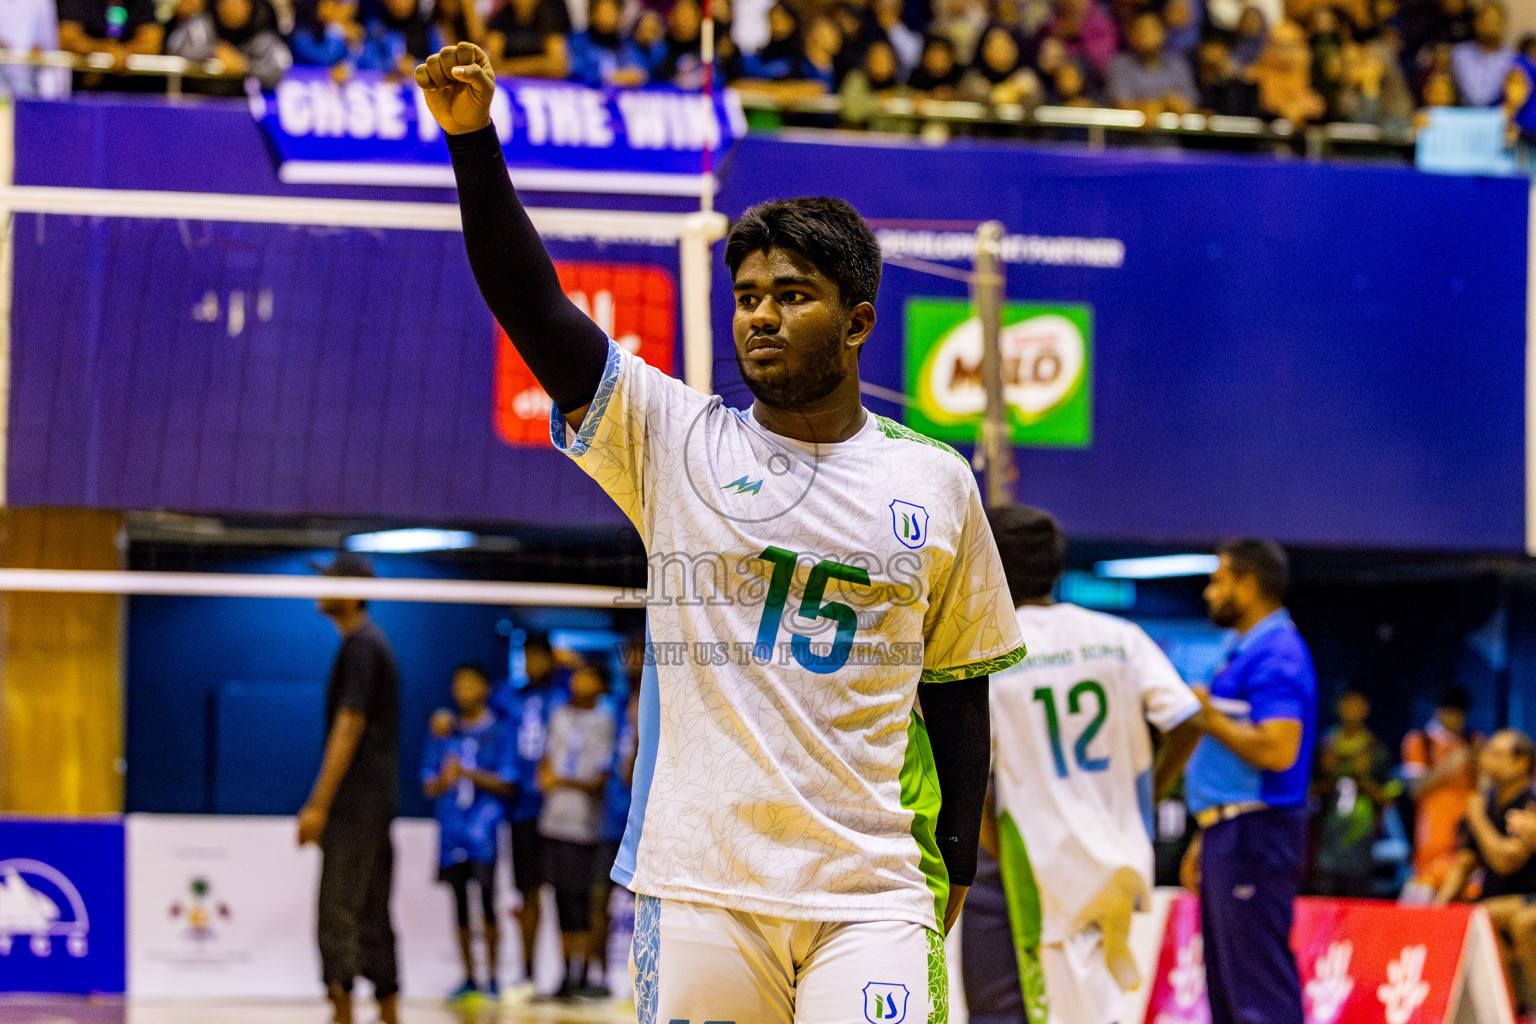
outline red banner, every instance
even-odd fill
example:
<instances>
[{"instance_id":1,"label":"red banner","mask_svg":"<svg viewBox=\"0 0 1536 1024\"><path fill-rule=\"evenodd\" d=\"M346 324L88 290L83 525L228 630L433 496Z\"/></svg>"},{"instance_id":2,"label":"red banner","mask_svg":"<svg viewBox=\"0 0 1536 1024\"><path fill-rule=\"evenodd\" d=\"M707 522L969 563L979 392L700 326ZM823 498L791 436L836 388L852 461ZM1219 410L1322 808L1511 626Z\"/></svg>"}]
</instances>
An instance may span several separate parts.
<instances>
[{"instance_id":1,"label":"red banner","mask_svg":"<svg viewBox=\"0 0 1536 1024\"><path fill-rule=\"evenodd\" d=\"M1446 1024L1453 1019L1452 997L1459 993L1458 969L1463 960L1474 910L1473 906L1405 907L1382 901L1303 898L1297 904L1291 942L1301 976L1306 1024ZM1198 899L1186 894L1173 901L1146 1016L1146 1024L1210 1024Z\"/></svg>"},{"instance_id":2,"label":"red banner","mask_svg":"<svg viewBox=\"0 0 1536 1024\"><path fill-rule=\"evenodd\" d=\"M563 291L617 344L668 374L673 372L676 316L675 283L669 271L656 266L580 261L560 261L556 265ZM550 447L549 422L550 400L505 334L498 325L494 407L495 428L501 440L511 445Z\"/></svg>"}]
</instances>

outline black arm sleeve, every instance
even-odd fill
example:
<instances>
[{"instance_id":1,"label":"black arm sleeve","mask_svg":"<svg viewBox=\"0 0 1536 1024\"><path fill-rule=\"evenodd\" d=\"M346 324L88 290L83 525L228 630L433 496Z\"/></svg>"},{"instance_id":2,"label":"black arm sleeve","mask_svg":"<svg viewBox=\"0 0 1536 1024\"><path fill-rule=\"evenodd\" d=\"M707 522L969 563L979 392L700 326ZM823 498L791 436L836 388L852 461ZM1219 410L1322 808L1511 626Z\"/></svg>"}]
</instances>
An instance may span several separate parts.
<instances>
[{"instance_id":1,"label":"black arm sleeve","mask_svg":"<svg viewBox=\"0 0 1536 1024\"><path fill-rule=\"evenodd\" d=\"M975 879L982 816L990 766L990 732L989 679L985 676L968 680L919 686L919 700L932 749L942 797L936 830L941 853L953 885L969 886Z\"/></svg>"},{"instance_id":2,"label":"black arm sleeve","mask_svg":"<svg viewBox=\"0 0 1536 1024\"><path fill-rule=\"evenodd\" d=\"M541 385L562 412L578 409L592 401L601 380L607 355L607 340L601 329L565 297L554 266L512 186L493 125L475 132L446 136L457 181L465 244L471 268L487 305Z\"/></svg>"}]
</instances>

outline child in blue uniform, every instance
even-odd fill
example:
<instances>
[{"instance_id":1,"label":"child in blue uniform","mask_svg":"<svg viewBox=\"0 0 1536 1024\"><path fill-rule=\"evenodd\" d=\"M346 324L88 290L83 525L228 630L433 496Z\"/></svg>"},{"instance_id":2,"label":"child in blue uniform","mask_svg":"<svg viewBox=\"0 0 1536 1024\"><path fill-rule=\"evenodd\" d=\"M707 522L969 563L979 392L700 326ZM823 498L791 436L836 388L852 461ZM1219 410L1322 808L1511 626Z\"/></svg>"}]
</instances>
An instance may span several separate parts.
<instances>
[{"instance_id":1,"label":"child in blue uniform","mask_svg":"<svg viewBox=\"0 0 1536 1024\"><path fill-rule=\"evenodd\" d=\"M486 673L476 666L462 666L454 672L452 689L459 716L439 721L436 715L423 755L421 776L424 794L434 801L434 815L440 827L440 878L453 888L460 951L466 979L451 998L464 998L479 991L476 980L469 902L469 883L476 883L481 901L487 960L487 994L495 995L499 944L494 877L499 826L505 817L504 799L512 794L513 753L511 731L487 707L491 689Z\"/></svg>"}]
</instances>

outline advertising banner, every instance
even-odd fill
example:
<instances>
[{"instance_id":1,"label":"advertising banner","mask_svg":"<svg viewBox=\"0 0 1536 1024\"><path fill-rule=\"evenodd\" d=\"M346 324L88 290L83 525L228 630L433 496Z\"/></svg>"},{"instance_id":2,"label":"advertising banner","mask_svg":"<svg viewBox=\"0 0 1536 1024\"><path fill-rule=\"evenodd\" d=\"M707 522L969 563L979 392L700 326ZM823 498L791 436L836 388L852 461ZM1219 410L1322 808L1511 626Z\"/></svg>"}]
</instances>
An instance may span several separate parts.
<instances>
[{"instance_id":1,"label":"advertising banner","mask_svg":"<svg viewBox=\"0 0 1536 1024\"><path fill-rule=\"evenodd\" d=\"M320 856L316 848L296 845L294 819L287 817L132 815L127 817L128 887L128 993L137 998L190 1000L224 998L315 999L322 995L315 929ZM464 978L458 951L451 889L438 881L438 833L433 820L400 818L393 825L394 865L392 908L403 995L436 999L454 990ZM520 976L521 945L509 914L518 898L511 884L509 858L498 862L498 913L503 939L498 977L507 984ZM561 968L559 931L551 892L546 892L535 969L544 991L559 983ZM627 989L625 917L616 913L610 985L621 997Z\"/></svg>"},{"instance_id":2,"label":"advertising banner","mask_svg":"<svg viewBox=\"0 0 1536 1024\"><path fill-rule=\"evenodd\" d=\"M745 133L745 120L734 93L727 91L709 96L667 88L593 89L576 83L541 79L500 79L491 112L515 184L536 191L669 195L698 195L705 166L717 166L723 151ZM453 187L454 181L446 144L415 80L363 71L338 84L327 69L294 69L268 94L252 99L253 110L280 161L279 178L289 184L337 184Z\"/></svg>"},{"instance_id":3,"label":"advertising banner","mask_svg":"<svg viewBox=\"0 0 1536 1024\"><path fill-rule=\"evenodd\" d=\"M0 991L83 993L116 993L124 991L124 834L121 822L65 821L0 818Z\"/></svg>"},{"instance_id":4,"label":"advertising banner","mask_svg":"<svg viewBox=\"0 0 1536 1024\"><path fill-rule=\"evenodd\" d=\"M1012 441L1018 445L1085 447L1091 442L1092 308L1083 304L1043 305L1012 302L1003 304L1000 340L1004 388ZM915 402L907 411L907 424L924 433L947 441L975 442L985 411L982 327L971 303L959 300L909 299L906 309L905 381L907 393Z\"/></svg>"},{"instance_id":5,"label":"advertising banner","mask_svg":"<svg viewBox=\"0 0 1536 1024\"><path fill-rule=\"evenodd\" d=\"M1464 994L1478 1010L1477 1020L1508 1021L1510 1012L1484 912L1466 904L1443 907L1405 907L1385 901L1301 898L1297 903L1291 941L1301 978L1306 1024L1448 1024L1455 1019ZM1199 900L1185 893L1172 902L1145 1018L1146 1024L1208 1024L1211 1018L1207 995Z\"/></svg>"}]
</instances>

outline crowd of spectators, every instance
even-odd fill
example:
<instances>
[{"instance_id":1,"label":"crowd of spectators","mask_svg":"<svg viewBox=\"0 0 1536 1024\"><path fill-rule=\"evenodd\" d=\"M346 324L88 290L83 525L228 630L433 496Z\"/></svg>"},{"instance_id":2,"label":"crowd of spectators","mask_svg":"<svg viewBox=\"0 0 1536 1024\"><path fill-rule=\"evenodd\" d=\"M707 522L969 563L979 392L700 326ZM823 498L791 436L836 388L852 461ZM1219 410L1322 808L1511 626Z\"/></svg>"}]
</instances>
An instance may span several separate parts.
<instances>
[{"instance_id":1,"label":"crowd of spectators","mask_svg":"<svg viewBox=\"0 0 1536 1024\"><path fill-rule=\"evenodd\" d=\"M1335 704L1336 725L1318 744L1313 781L1314 840L1307 890L1318 895L1350 897L1396 897L1411 905L1477 901L1489 910L1509 968L1512 989L1527 1009L1536 1008L1536 794L1533 790L1536 747L1526 733L1506 728L1486 738L1468 729L1467 716L1471 700L1467 689L1452 685L1444 691L1429 722L1409 732L1401 744L1399 765L1394 769L1390 748L1368 729L1370 706L1364 695L1350 690ZM1382 854L1394 834L1409 839L1407 863L1399 867Z\"/></svg>"},{"instance_id":2,"label":"crowd of spectators","mask_svg":"<svg viewBox=\"0 0 1536 1024\"><path fill-rule=\"evenodd\" d=\"M774 101L835 92L868 121L882 96L958 99L1001 105L1107 106L1144 111L1283 118L1297 124L1332 120L1407 126L1419 109L1441 106L1504 107L1514 123L1536 131L1536 35L1511 45L1503 0L734 0L711 0L716 45L715 80ZM358 69L406 75L415 63L443 44L466 40L483 45L501 75L573 79L592 85L669 84L689 89L701 86L702 0L13 0L0 20L0 43L10 49L127 55L167 53L198 60L216 58L233 72L272 83L291 66L328 67L339 79Z\"/></svg>"},{"instance_id":3,"label":"crowd of spectators","mask_svg":"<svg viewBox=\"0 0 1536 1024\"><path fill-rule=\"evenodd\" d=\"M546 635L534 632L524 641L522 680L495 680L480 666L464 665L451 681L455 706L434 713L421 762L420 781L440 827L440 880L452 887L464 980L451 997L502 996L496 975L500 942L495 893L495 865L500 855L502 824L509 824L512 878L519 897L515 918L522 937L523 971L505 994L517 1000L532 997L541 890L546 884L553 889L562 939L564 974L555 997L606 997L610 877L629 812L630 789L637 748L637 719L643 649L638 640L624 649L626 686L612 686L609 657L585 658L575 652L552 648ZM483 936L485 971L480 971L474 948L474 932ZM478 889L479 929L474 928L471 887Z\"/></svg>"}]
</instances>

